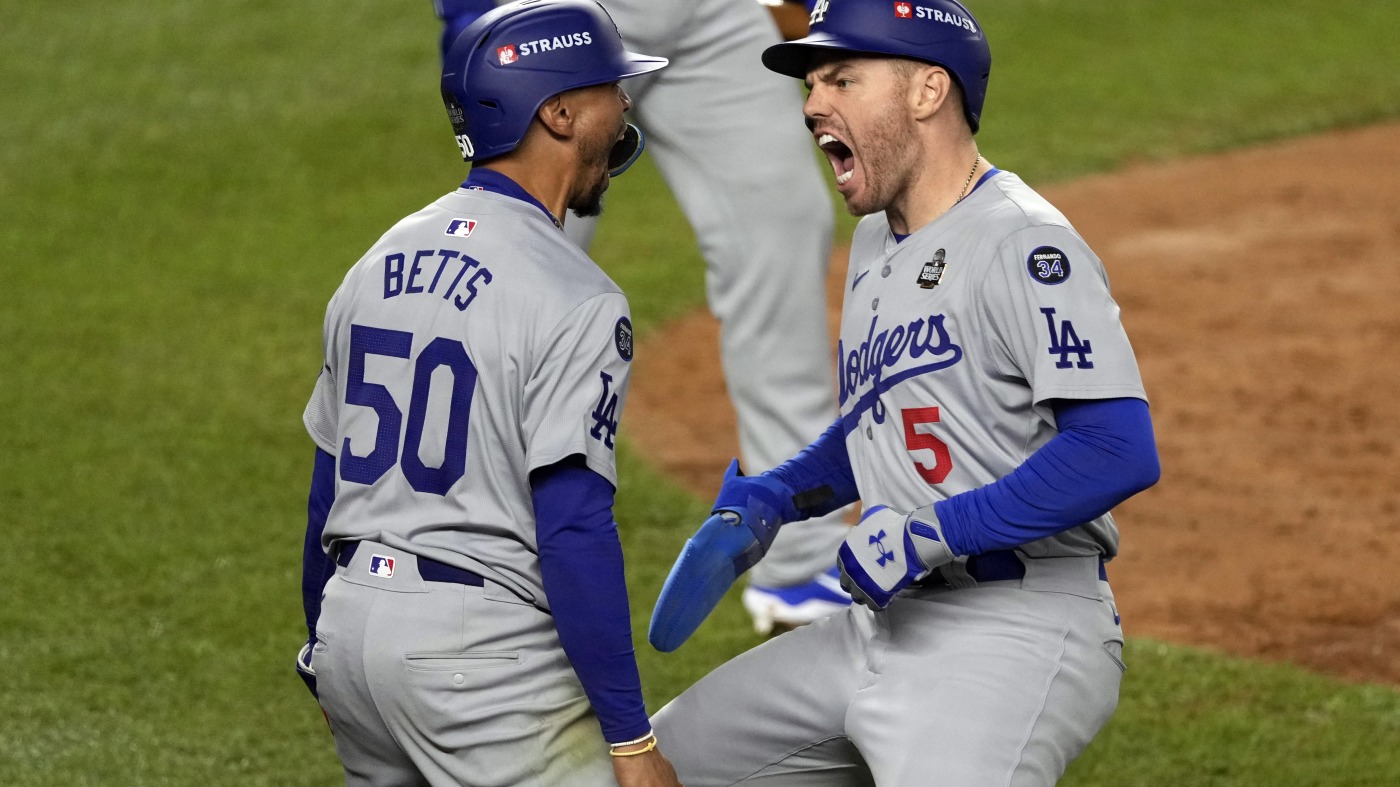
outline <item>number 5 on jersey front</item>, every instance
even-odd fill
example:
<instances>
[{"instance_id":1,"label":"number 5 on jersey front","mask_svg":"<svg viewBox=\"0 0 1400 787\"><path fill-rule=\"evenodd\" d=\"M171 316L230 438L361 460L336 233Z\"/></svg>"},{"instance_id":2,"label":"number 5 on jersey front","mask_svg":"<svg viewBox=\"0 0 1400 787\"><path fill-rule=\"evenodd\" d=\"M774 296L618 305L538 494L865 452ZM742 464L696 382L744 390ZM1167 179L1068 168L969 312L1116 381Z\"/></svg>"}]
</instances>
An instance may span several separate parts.
<instances>
[{"instance_id":1,"label":"number 5 on jersey front","mask_svg":"<svg viewBox=\"0 0 1400 787\"><path fill-rule=\"evenodd\" d=\"M935 460L931 468L915 455L913 465L917 473L930 485L942 483L954 467L948 445L928 430L919 430L918 427L934 424L940 422L940 408L934 407L901 409L906 447L912 456L916 450L930 450Z\"/></svg>"}]
</instances>

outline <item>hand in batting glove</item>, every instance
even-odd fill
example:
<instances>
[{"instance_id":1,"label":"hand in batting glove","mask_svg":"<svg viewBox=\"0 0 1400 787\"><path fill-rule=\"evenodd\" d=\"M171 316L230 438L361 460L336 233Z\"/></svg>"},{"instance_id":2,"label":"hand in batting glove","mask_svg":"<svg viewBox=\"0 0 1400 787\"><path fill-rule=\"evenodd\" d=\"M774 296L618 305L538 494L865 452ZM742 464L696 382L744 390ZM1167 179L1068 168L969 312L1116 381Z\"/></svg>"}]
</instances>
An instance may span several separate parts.
<instances>
[{"instance_id":1,"label":"hand in batting glove","mask_svg":"<svg viewBox=\"0 0 1400 787\"><path fill-rule=\"evenodd\" d=\"M915 579L921 579L935 569L952 561L955 556L947 546L932 504L907 514L879 505L866 510L860 522L847 537L838 552L841 586L858 602L874 610L884 609L898 592Z\"/></svg>"},{"instance_id":2,"label":"hand in batting glove","mask_svg":"<svg viewBox=\"0 0 1400 787\"><path fill-rule=\"evenodd\" d=\"M686 544L665 581L653 612L648 634L648 641L661 652L671 652L684 643L715 607L739 576L763 557L783 522L796 520L799 515L792 501L792 492L785 484L769 476L748 477L740 475L736 459L728 469L712 514Z\"/></svg>"},{"instance_id":3,"label":"hand in batting glove","mask_svg":"<svg viewBox=\"0 0 1400 787\"><path fill-rule=\"evenodd\" d=\"M736 562L736 568L740 574L754 564L765 554L775 537L778 529L784 522L795 520L799 516L792 503L793 491L781 482L767 475L745 476L741 474L738 460L734 459L726 472L712 511L713 516L719 516L732 525L744 525L752 532L758 548L745 555L742 567Z\"/></svg>"}]
</instances>

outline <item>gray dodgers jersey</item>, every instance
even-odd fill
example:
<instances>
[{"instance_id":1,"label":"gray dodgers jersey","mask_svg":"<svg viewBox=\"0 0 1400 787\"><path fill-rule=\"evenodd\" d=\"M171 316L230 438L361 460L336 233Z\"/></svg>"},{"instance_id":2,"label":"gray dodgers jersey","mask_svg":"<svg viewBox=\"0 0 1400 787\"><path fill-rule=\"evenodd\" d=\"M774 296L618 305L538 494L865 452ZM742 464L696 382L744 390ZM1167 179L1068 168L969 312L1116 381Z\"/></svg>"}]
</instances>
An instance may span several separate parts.
<instances>
[{"instance_id":1,"label":"gray dodgers jersey","mask_svg":"<svg viewBox=\"0 0 1400 787\"><path fill-rule=\"evenodd\" d=\"M881 504L907 511L995 481L1010 473L1057 433L1049 399L1146 398L1138 369L1102 264L1060 212L1010 172L997 172L943 215L896 244L883 212L863 218L854 234L843 309L838 360L840 402L847 447L861 496L867 506ZM1119 534L1109 514L1019 548L1027 557L1116 554Z\"/></svg>"},{"instance_id":2,"label":"gray dodgers jersey","mask_svg":"<svg viewBox=\"0 0 1400 787\"><path fill-rule=\"evenodd\" d=\"M303 418L316 445L337 458L336 495L322 538L328 550L336 540L373 540L477 572L539 607L549 608L541 584L529 472L577 453L616 487L615 435L629 380L632 338L627 301L619 289L538 207L493 192L460 189L397 223L354 265L329 303L324 324L325 364Z\"/></svg>"}]
</instances>

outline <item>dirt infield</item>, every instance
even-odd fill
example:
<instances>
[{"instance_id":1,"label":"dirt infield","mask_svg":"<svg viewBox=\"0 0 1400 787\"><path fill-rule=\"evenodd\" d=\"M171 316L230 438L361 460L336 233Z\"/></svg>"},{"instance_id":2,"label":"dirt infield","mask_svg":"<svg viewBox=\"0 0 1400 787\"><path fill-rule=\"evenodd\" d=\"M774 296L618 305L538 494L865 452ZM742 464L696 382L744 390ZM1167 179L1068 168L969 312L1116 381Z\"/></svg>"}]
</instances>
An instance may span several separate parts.
<instances>
[{"instance_id":1,"label":"dirt infield","mask_svg":"<svg viewBox=\"0 0 1400 787\"><path fill-rule=\"evenodd\" d=\"M1345 679L1400 683L1400 381L1400 123L1292 141L1228 154L1132 168L1041 190L1068 216L1104 260L1147 382L1164 470L1161 484L1116 510L1123 537L1122 553L1110 569L1128 633L1300 665ZM733 418L719 370L716 324L701 311L647 337L639 348L626 417L629 439L668 473L703 495L713 495L723 468L736 449ZM843 249L834 256L831 286L833 327L845 262Z\"/></svg>"}]
</instances>

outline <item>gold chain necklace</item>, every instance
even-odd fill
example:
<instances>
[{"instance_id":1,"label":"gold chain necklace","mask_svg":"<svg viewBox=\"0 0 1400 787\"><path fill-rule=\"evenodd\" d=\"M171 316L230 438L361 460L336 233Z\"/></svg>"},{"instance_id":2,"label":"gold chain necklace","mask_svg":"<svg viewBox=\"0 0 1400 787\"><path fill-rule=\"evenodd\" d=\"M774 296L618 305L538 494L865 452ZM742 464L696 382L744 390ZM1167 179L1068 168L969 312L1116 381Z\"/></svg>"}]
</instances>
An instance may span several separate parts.
<instances>
[{"instance_id":1,"label":"gold chain necklace","mask_svg":"<svg viewBox=\"0 0 1400 787\"><path fill-rule=\"evenodd\" d=\"M967 196L969 187L971 183L973 176L981 162L982 158L979 153L975 159L972 169L969 172L958 198L955 202L955 205L961 202Z\"/></svg>"}]
</instances>

